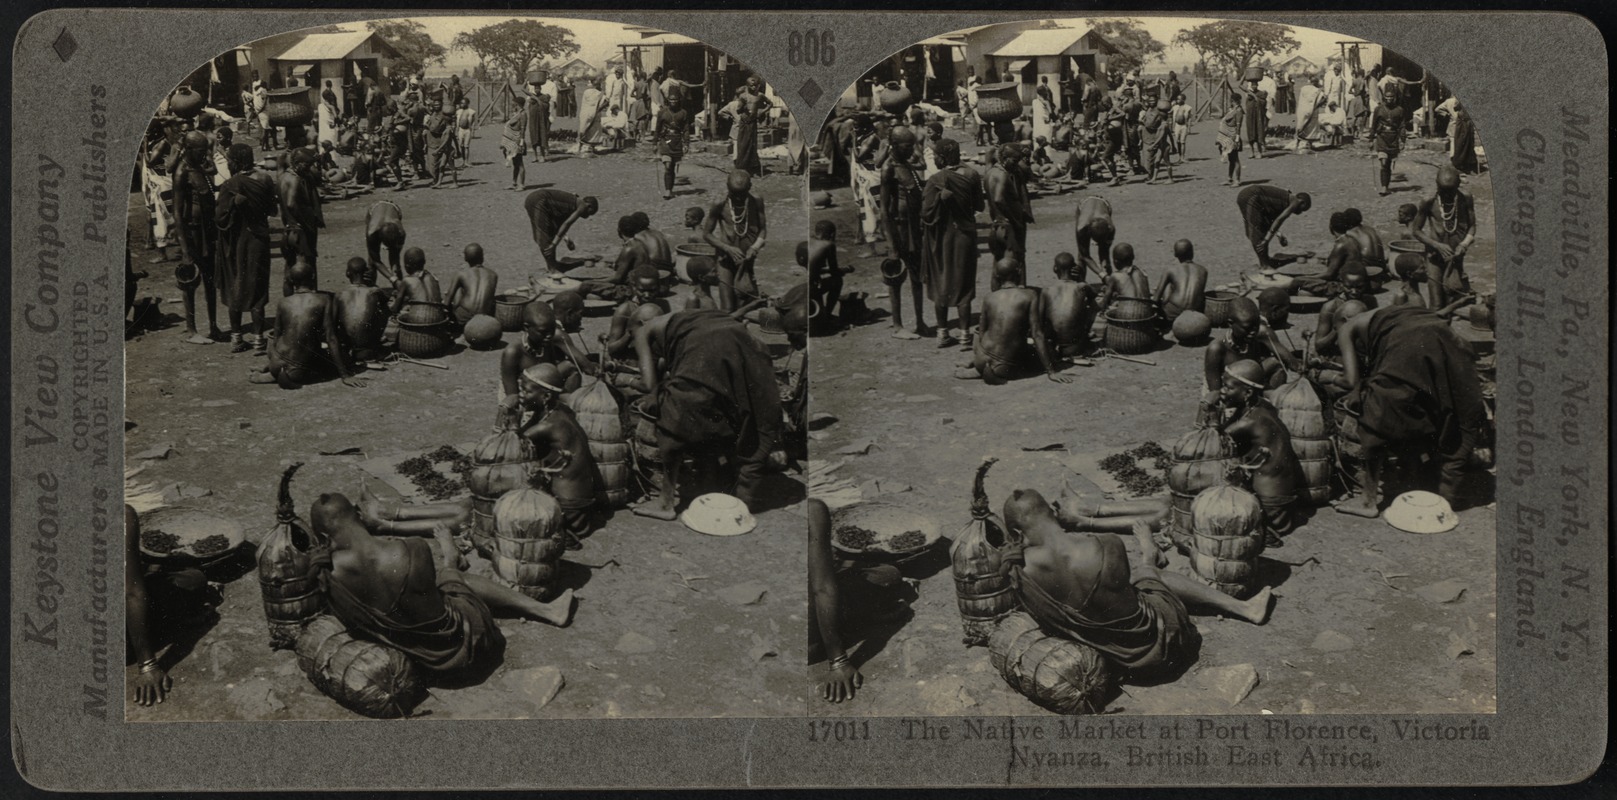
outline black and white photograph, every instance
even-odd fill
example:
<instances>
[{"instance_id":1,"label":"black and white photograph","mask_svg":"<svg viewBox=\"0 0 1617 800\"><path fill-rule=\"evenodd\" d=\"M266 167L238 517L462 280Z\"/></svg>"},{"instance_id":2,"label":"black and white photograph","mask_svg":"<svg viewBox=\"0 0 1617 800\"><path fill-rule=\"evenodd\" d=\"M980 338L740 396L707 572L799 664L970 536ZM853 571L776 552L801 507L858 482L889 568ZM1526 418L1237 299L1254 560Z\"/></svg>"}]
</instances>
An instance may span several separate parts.
<instances>
[{"instance_id":1,"label":"black and white photograph","mask_svg":"<svg viewBox=\"0 0 1617 800\"><path fill-rule=\"evenodd\" d=\"M1494 466L1495 202L1483 140L1464 103L1415 53L1327 30L1241 19L1099 17L1010 21L931 36L895 52L845 89L811 150L810 640L811 713L821 716L1136 714L1492 713L1497 709Z\"/></svg>"},{"instance_id":2,"label":"black and white photograph","mask_svg":"<svg viewBox=\"0 0 1617 800\"><path fill-rule=\"evenodd\" d=\"M802 714L807 284L797 249L806 229L804 138L773 86L731 55L676 32L614 22L512 16L437 16L378 20L288 31L222 52L175 85L151 117L129 188L126 290L125 541L130 722L239 720L764 717Z\"/></svg>"}]
</instances>

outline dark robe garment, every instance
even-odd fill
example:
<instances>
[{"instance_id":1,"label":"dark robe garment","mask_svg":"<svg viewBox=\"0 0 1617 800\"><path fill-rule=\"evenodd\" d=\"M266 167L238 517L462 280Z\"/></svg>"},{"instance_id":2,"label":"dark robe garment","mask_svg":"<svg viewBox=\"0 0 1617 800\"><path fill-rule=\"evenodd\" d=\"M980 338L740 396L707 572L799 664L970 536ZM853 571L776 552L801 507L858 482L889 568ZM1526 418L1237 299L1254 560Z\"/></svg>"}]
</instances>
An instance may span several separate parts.
<instances>
[{"instance_id":1,"label":"dark robe garment","mask_svg":"<svg viewBox=\"0 0 1617 800\"><path fill-rule=\"evenodd\" d=\"M928 179L923 189L921 215L924 237L924 281L928 296L936 305L957 306L973 301L976 292L978 248L975 215L984 206L984 192L981 179L975 171L962 167L941 170ZM947 200L939 196L942 190L951 193Z\"/></svg>"},{"instance_id":2,"label":"dark robe garment","mask_svg":"<svg viewBox=\"0 0 1617 800\"><path fill-rule=\"evenodd\" d=\"M1456 169L1465 174L1473 174L1479 172L1479 165L1475 150L1476 143L1475 128L1469 113L1462 109L1455 112L1451 126L1452 151L1451 162Z\"/></svg>"},{"instance_id":3,"label":"dark robe garment","mask_svg":"<svg viewBox=\"0 0 1617 800\"><path fill-rule=\"evenodd\" d=\"M1366 351L1360 356L1369 364L1359 393L1363 404L1359 427L1386 442L1434 442L1438 454L1451 457L1474 447L1487 421L1474 352L1449 326L1448 322L1428 309L1412 306L1396 306L1377 311L1368 323Z\"/></svg>"},{"instance_id":4,"label":"dark robe garment","mask_svg":"<svg viewBox=\"0 0 1617 800\"><path fill-rule=\"evenodd\" d=\"M782 427L782 414L773 366L768 354L742 323L716 308L678 312L666 322L661 353L667 364L666 376L659 383L658 437L684 447L734 442L740 459L765 458Z\"/></svg>"},{"instance_id":5,"label":"dark robe garment","mask_svg":"<svg viewBox=\"0 0 1617 800\"><path fill-rule=\"evenodd\" d=\"M263 172L255 170L234 175L222 185L215 207L215 220L221 231L218 264L219 297L231 311L245 312L266 306L269 300L271 250L269 218L277 213L278 201L273 180Z\"/></svg>"}]
</instances>

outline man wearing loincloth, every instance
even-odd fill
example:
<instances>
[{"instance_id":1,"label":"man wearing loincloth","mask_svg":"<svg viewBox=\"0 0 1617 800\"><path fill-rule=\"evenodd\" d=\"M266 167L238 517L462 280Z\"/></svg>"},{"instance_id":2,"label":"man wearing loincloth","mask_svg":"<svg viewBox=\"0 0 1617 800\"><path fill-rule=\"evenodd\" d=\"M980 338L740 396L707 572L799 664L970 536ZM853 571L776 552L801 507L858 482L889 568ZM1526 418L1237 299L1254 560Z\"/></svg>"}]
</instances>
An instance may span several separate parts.
<instances>
[{"instance_id":1,"label":"man wearing loincloth","mask_svg":"<svg viewBox=\"0 0 1617 800\"><path fill-rule=\"evenodd\" d=\"M1414 447L1428 455L1437 471L1438 494L1456 508L1460 484L1487 422L1474 351L1449 327L1448 320L1431 310L1405 305L1368 310L1344 322L1337 334L1347 384L1354 387L1343 404L1358 417L1359 438L1363 449L1358 477L1361 495L1337 505L1338 512L1369 517L1379 514L1379 484L1384 458L1394 447Z\"/></svg>"},{"instance_id":2,"label":"man wearing loincloth","mask_svg":"<svg viewBox=\"0 0 1617 800\"><path fill-rule=\"evenodd\" d=\"M1267 586L1243 602L1191 578L1162 570L1167 558L1152 540L1149 524L1135 519L1130 526L1142 553L1138 577L1132 575L1124 542L1117 534L1073 530L1063 525L1053 509L1037 491L1025 489L1014 491L1003 507L1008 541L1001 563L1026 611L1047 631L1095 649L1134 679L1176 677L1189 667L1199 652L1200 636L1189 617L1188 604L1259 624L1267 621L1273 596Z\"/></svg>"},{"instance_id":3,"label":"man wearing loincloth","mask_svg":"<svg viewBox=\"0 0 1617 800\"><path fill-rule=\"evenodd\" d=\"M572 409L559 400L566 381L560 370L554 365L541 363L524 370L519 381L519 402L533 417L520 431L521 436L533 444L540 483L556 500L561 509L567 550L577 550L599 523L596 504L600 473L589 444L589 440Z\"/></svg>"},{"instance_id":4,"label":"man wearing loincloth","mask_svg":"<svg viewBox=\"0 0 1617 800\"><path fill-rule=\"evenodd\" d=\"M1377 187L1380 197L1390 193L1390 185L1395 160L1401 152L1402 144L1408 119L1407 113L1399 104L1399 93L1395 89L1384 92L1381 104L1373 110L1369 124L1369 132L1378 161Z\"/></svg>"},{"instance_id":5,"label":"man wearing loincloth","mask_svg":"<svg viewBox=\"0 0 1617 800\"><path fill-rule=\"evenodd\" d=\"M1092 287L1075 279L1079 272L1076 260L1070 253L1060 253L1055 257L1052 268L1056 280L1052 286L1043 289L1045 321L1050 337L1058 355L1065 357L1077 357L1089 348L1091 331L1098 309Z\"/></svg>"},{"instance_id":6,"label":"man wearing loincloth","mask_svg":"<svg viewBox=\"0 0 1617 800\"><path fill-rule=\"evenodd\" d=\"M980 325L980 335L975 338L972 361L956 369L955 377L963 379L980 379L988 385L1001 385L1035 371L1034 360L1051 381L1070 384L1071 377L1059 374L1051 357L1044 324L1046 317L1043 293L1024 285L1024 273L1022 265L1009 256L995 263L993 279L1002 287L990 294L983 303ZM1032 340L1031 353L1027 341Z\"/></svg>"},{"instance_id":7,"label":"man wearing loincloth","mask_svg":"<svg viewBox=\"0 0 1617 800\"><path fill-rule=\"evenodd\" d=\"M419 537L395 538L371 536L354 505L342 493L321 494L311 507L311 528L326 546L317 557L329 567L322 573L331 611L354 636L396 648L437 679L483 668L503 653L504 639L493 618L493 608L563 627L570 621L573 601L571 589L545 604L483 576L460 572L455 566L458 555L448 527L438 524L432 534L439 555L435 558L434 545Z\"/></svg>"},{"instance_id":8,"label":"man wearing loincloth","mask_svg":"<svg viewBox=\"0 0 1617 800\"><path fill-rule=\"evenodd\" d=\"M278 301L275 313L276 329L267 351L268 364L250 371L249 382L261 384L278 383L283 389L295 389L336 372L345 386L362 387L364 382L354 378L340 345L335 299L332 294L314 289L314 268L300 259L287 273L293 292Z\"/></svg>"},{"instance_id":9,"label":"man wearing loincloth","mask_svg":"<svg viewBox=\"0 0 1617 800\"><path fill-rule=\"evenodd\" d=\"M1075 212L1075 240L1080 269L1078 280L1086 280L1091 270L1100 278L1112 273L1111 250L1116 231L1110 203L1102 197L1091 195L1080 201ZM1095 245L1096 251L1094 258L1090 254L1090 243Z\"/></svg>"},{"instance_id":10,"label":"man wearing loincloth","mask_svg":"<svg viewBox=\"0 0 1617 800\"><path fill-rule=\"evenodd\" d=\"M828 320L832 318L842 298L844 276L854 271L851 265L845 269L839 265L836 250L837 228L831 219L819 219L814 222L811 238L807 243L806 266L809 276L811 303L818 308L818 313ZM919 317L919 305L915 311Z\"/></svg>"},{"instance_id":11,"label":"man wearing loincloth","mask_svg":"<svg viewBox=\"0 0 1617 800\"><path fill-rule=\"evenodd\" d=\"M719 301L721 309L728 311L738 307L737 292L750 299L759 295L754 273L756 258L767 243L767 224L763 200L752 192L752 175L744 169L731 172L726 182L726 194L707 208L703 226L706 243L716 248L720 279Z\"/></svg>"},{"instance_id":12,"label":"man wearing loincloth","mask_svg":"<svg viewBox=\"0 0 1617 800\"><path fill-rule=\"evenodd\" d=\"M507 345L502 352L500 365L499 408L497 415L497 427L516 427L524 413L520 403L519 389L520 375L529 368L542 363L556 366L562 373L564 391L571 391L577 388L581 381L578 373L589 365L588 360L575 364L566 345L557 341L557 317L552 305L542 300L534 300L524 305L521 337Z\"/></svg>"},{"instance_id":13,"label":"man wearing loincloth","mask_svg":"<svg viewBox=\"0 0 1617 800\"><path fill-rule=\"evenodd\" d=\"M769 355L743 324L721 310L677 311L643 324L634 336L640 371L639 388L649 396L642 403L642 412L655 417L660 457L665 471L658 479L659 498L634 507L635 513L662 519L674 519L680 500L684 456L721 456L740 463L733 494L756 511L759 485L783 422L779 393Z\"/></svg>"},{"instance_id":14,"label":"man wearing loincloth","mask_svg":"<svg viewBox=\"0 0 1617 800\"><path fill-rule=\"evenodd\" d=\"M1292 446L1290 433L1278 416L1277 410L1264 397L1266 375L1262 366L1255 361L1241 360L1225 368L1220 395L1221 405L1231 412L1231 417L1221 428L1234 444L1233 457L1250 476L1251 490L1258 499L1263 513L1266 549L1284 546L1281 539L1296 527L1295 508L1303 481L1301 464Z\"/></svg>"},{"instance_id":15,"label":"man wearing loincloth","mask_svg":"<svg viewBox=\"0 0 1617 800\"><path fill-rule=\"evenodd\" d=\"M978 248L975 216L984 206L983 182L976 171L960 163L959 144L951 139L944 139L937 146L940 170L925 182L922 194L922 204L924 287L934 306L940 347L954 342L948 333L948 312L951 307L957 310L963 337L970 341L970 306L976 292ZM917 310L917 334L923 331Z\"/></svg>"},{"instance_id":16,"label":"man wearing loincloth","mask_svg":"<svg viewBox=\"0 0 1617 800\"><path fill-rule=\"evenodd\" d=\"M1263 184L1244 187L1237 195L1236 201L1245 224L1246 233L1256 257L1259 271L1272 271L1285 263L1270 256L1269 247L1271 241L1278 239L1283 247L1289 243L1280 233L1281 227L1294 215L1305 213L1311 206L1311 196L1305 192L1293 193L1275 186Z\"/></svg>"},{"instance_id":17,"label":"man wearing loincloth","mask_svg":"<svg viewBox=\"0 0 1617 800\"><path fill-rule=\"evenodd\" d=\"M1460 172L1451 165L1445 165L1437 169L1435 192L1417 205L1416 216L1408 227L1408 233L1425 244L1438 269L1437 279L1432 282L1434 298L1437 306L1444 306L1471 290L1464 268L1464 256L1476 239L1475 203L1471 195L1460 188Z\"/></svg>"},{"instance_id":18,"label":"man wearing loincloth","mask_svg":"<svg viewBox=\"0 0 1617 800\"><path fill-rule=\"evenodd\" d=\"M1166 270L1153 298L1161 307L1164 322L1171 325L1184 311L1205 312L1205 290L1208 274L1206 268L1194 262L1194 245L1189 239L1180 239L1174 243L1173 249L1176 262Z\"/></svg>"},{"instance_id":19,"label":"man wearing loincloth","mask_svg":"<svg viewBox=\"0 0 1617 800\"><path fill-rule=\"evenodd\" d=\"M896 127L889 135L890 156L880 168L880 196L879 205L886 236L892 248L892 255L903 264L903 272L896 284L889 286L888 295L891 320L895 338L915 339L924 335L924 326L921 320L924 272L922 261L924 250L922 216L925 180L920 169L913 162L917 136L910 127ZM913 334L906 334L903 324L903 287L908 283L915 317L915 330Z\"/></svg>"},{"instance_id":20,"label":"man wearing loincloth","mask_svg":"<svg viewBox=\"0 0 1617 800\"><path fill-rule=\"evenodd\" d=\"M470 243L462 250L466 267L456 275L444 300L449 307L455 321L461 328L476 315L495 316L495 301L498 291L498 273L484 265L484 251L479 243Z\"/></svg>"},{"instance_id":21,"label":"man wearing loincloth","mask_svg":"<svg viewBox=\"0 0 1617 800\"><path fill-rule=\"evenodd\" d=\"M555 189L540 189L526 195L524 209L530 221L532 236L538 247L548 273L555 274L561 272L557 260L557 249L560 244L566 244L569 250L574 249L573 241L566 235L579 220L593 216L599 210L599 203L594 196L580 197L572 193Z\"/></svg>"}]
</instances>

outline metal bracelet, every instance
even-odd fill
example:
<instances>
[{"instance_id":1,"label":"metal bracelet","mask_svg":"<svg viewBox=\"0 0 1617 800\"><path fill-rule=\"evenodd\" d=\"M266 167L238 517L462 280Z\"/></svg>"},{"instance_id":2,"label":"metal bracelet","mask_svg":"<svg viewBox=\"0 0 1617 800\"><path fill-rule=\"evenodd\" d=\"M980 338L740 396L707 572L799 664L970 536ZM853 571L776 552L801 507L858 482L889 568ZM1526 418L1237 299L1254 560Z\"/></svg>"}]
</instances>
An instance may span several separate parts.
<instances>
[{"instance_id":1,"label":"metal bracelet","mask_svg":"<svg viewBox=\"0 0 1617 800\"><path fill-rule=\"evenodd\" d=\"M839 655L831 660L829 667L830 671L836 671L850 665L850 659L845 655Z\"/></svg>"},{"instance_id":2,"label":"metal bracelet","mask_svg":"<svg viewBox=\"0 0 1617 800\"><path fill-rule=\"evenodd\" d=\"M139 665L140 673L143 674L147 674L159 670L159 665L156 658L152 658L144 661Z\"/></svg>"}]
</instances>

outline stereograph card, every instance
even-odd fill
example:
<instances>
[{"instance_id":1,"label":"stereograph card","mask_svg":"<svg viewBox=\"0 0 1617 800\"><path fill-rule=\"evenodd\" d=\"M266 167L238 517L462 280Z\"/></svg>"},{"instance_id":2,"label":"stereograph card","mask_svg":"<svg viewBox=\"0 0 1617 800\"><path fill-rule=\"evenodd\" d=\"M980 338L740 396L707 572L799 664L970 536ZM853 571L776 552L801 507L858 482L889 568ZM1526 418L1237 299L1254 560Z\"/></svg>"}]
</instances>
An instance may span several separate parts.
<instances>
[{"instance_id":1,"label":"stereograph card","mask_svg":"<svg viewBox=\"0 0 1617 800\"><path fill-rule=\"evenodd\" d=\"M42 790L1549 785L1583 781L1602 763L1608 718L1609 90L1605 41L1588 19L1550 12L615 11L282 11L68 8L21 21L11 57L11 742L20 778Z\"/></svg>"}]
</instances>

